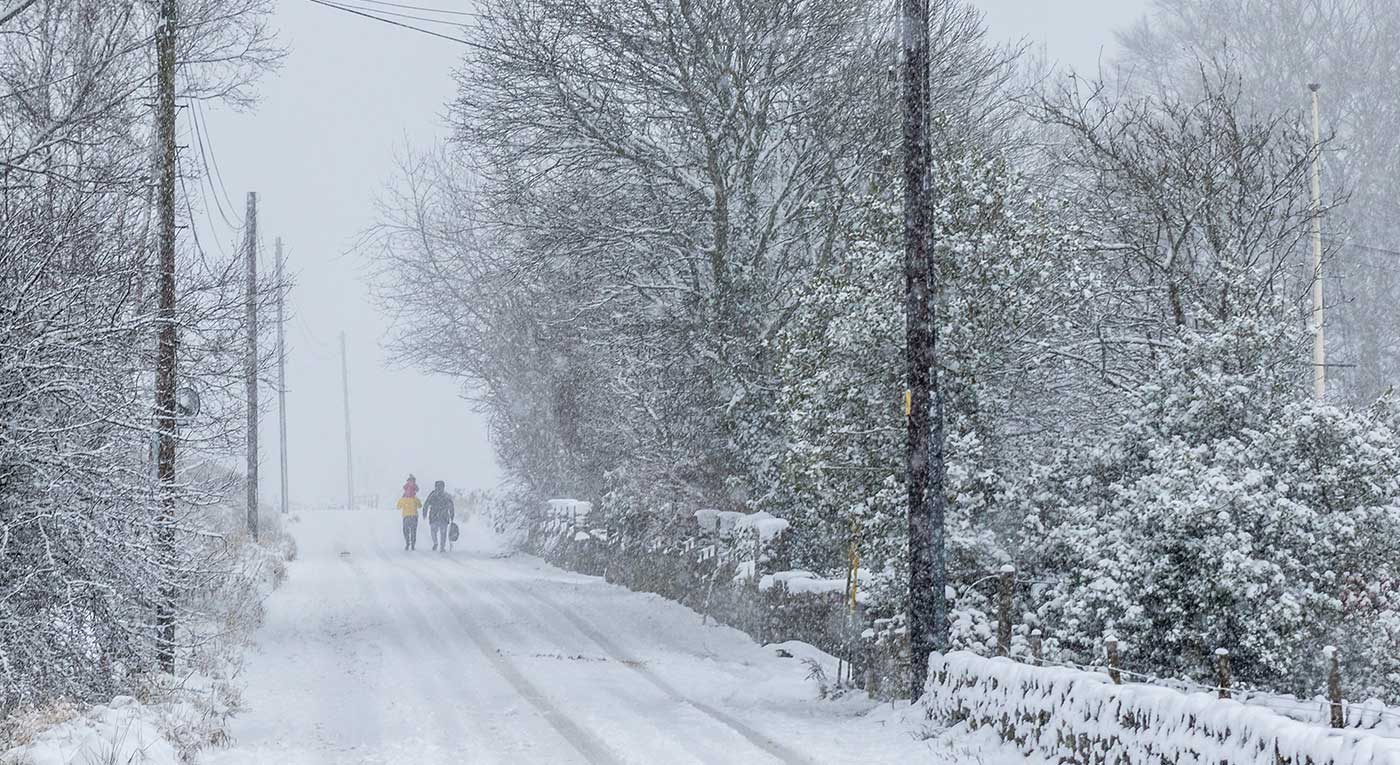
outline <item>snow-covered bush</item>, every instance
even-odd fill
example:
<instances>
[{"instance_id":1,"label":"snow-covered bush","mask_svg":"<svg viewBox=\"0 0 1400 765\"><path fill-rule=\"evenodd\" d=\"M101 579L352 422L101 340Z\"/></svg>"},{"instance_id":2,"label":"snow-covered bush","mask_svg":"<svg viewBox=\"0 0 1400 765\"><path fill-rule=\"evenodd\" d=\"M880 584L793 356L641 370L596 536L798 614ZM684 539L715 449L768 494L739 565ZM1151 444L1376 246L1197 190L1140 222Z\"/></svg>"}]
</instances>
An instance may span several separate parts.
<instances>
[{"instance_id":1,"label":"snow-covered bush","mask_svg":"<svg viewBox=\"0 0 1400 765\"><path fill-rule=\"evenodd\" d=\"M1294 366L1296 335L1241 321L1213 333L1183 331L1160 360L1157 380L1142 389L1142 405L1112 436L1063 460L1051 488L1060 502L1039 525L1048 535L1038 556L1042 565L1059 577L1041 593L1038 611L1047 635L1064 656L1090 661L1106 632L1126 642L1125 663L1140 671L1207 678L1215 648L1229 648L1236 675L1242 682L1309 694L1322 686L1321 648L1334 643L1348 648L1348 681L1357 689L1394 700L1400 692L1395 669L1394 599L1383 594L1400 571L1400 442L1387 406L1360 413L1306 400Z\"/></svg>"}]
</instances>

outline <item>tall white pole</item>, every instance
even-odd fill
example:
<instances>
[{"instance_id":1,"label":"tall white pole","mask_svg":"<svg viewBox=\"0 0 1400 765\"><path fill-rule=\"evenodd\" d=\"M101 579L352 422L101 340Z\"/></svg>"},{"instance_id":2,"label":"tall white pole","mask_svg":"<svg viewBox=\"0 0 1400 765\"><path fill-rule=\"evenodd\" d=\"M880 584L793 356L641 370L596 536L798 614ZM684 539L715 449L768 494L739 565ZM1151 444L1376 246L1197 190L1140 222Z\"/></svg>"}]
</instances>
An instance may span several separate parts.
<instances>
[{"instance_id":1,"label":"tall white pole","mask_svg":"<svg viewBox=\"0 0 1400 765\"><path fill-rule=\"evenodd\" d=\"M344 409L344 423L346 462L346 510L354 510L353 491L353 464L351 430L350 407L348 385L348 369L345 332L341 331L340 336L340 343L342 366L342 378Z\"/></svg>"},{"instance_id":2,"label":"tall white pole","mask_svg":"<svg viewBox=\"0 0 1400 765\"><path fill-rule=\"evenodd\" d=\"M286 514L289 509L288 493L289 489L287 443L285 349L285 324L284 301L285 295L284 272L284 262L282 242L280 237L275 240L276 264L276 280L278 292L277 311L278 398L279 402L280 507L281 513Z\"/></svg>"},{"instance_id":3,"label":"tall white pole","mask_svg":"<svg viewBox=\"0 0 1400 765\"><path fill-rule=\"evenodd\" d=\"M1326 388L1326 356L1325 349L1322 257L1320 178L1320 129L1318 83L1313 83L1308 86L1312 94L1312 104L1314 151L1312 174L1313 230L1313 287L1312 291L1313 351L1313 385L1315 398L1321 400L1325 398Z\"/></svg>"}]
</instances>

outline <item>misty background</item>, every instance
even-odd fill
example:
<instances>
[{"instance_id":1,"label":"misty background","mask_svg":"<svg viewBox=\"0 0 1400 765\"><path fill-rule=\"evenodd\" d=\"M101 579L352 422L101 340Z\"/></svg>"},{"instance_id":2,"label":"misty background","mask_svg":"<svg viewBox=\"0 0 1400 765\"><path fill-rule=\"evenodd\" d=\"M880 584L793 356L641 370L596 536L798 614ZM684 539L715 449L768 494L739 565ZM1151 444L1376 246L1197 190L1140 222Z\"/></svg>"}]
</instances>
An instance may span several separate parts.
<instances>
[{"instance_id":1,"label":"misty background","mask_svg":"<svg viewBox=\"0 0 1400 765\"><path fill-rule=\"evenodd\" d=\"M454 382L385 363L388 325L369 296L363 259L352 250L361 232L376 220L375 199L395 175L395 160L410 146L424 147L445 137L444 106L455 90L452 75L463 49L459 45L296 0L279 4L273 24L289 52L281 71L262 80L260 102L250 112L210 106L204 116L208 147L215 152L224 188L204 190L212 196L227 192L241 217L247 191L259 192L258 224L265 272L271 274L274 238L283 239L290 276L297 282L289 295L287 379L290 498L296 504L343 504L345 491L339 332L347 335L356 494L390 502L409 471L425 483L440 479L463 491L495 487L499 478L486 426ZM1115 52L1114 33L1148 10L1147 0L978 0L993 36L1024 41L1062 66L1091 72ZM262 416L263 496L274 499L277 492L277 417L275 396L269 394ZM222 220L211 201L206 218L224 247L236 246L240 234Z\"/></svg>"}]
</instances>

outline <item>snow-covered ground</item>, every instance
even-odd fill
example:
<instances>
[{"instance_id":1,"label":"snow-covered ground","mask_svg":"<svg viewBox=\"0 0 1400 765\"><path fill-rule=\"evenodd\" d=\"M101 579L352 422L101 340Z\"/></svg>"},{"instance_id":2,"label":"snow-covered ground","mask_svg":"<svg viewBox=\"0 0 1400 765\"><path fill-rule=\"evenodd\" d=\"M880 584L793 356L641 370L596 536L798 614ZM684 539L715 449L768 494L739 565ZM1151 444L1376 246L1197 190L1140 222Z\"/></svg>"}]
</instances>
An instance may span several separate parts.
<instances>
[{"instance_id":1,"label":"snow-covered ground","mask_svg":"<svg viewBox=\"0 0 1400 765\"><path fill-rule=\"evenodd\" d=\"M175 747L161 734L158 712L139 703L133 697L116 697L108 704L95 706L47 728L22 745L9 748L0 743L0 762L4 765L97 765L105 763L120 763L124 765L176 765L179 761Z\"/></svg>"},{"instance_id":2,"label":"snow-covered ground","mask_svg":"<svg viewBox=\"0 0 1400 765\"><path fill-rule=\"evenodd\" d=\"M232 721L232 747L204 752L201 763L576 763L808 762L813 763L1022 763L1028 760L978 735L926 728L909 709L853 698L823 702L799 657L786 658L729 628L701 624L698 614L673 603L556 569L534 558L505 556L482 524L468 524L456 549L444 555L430 551L425 528L418 551L403 551L396 512L305 512L289 527L302 551L285 585L271 596L246 677L246 713Z\"/></svg>"}]
</instances>

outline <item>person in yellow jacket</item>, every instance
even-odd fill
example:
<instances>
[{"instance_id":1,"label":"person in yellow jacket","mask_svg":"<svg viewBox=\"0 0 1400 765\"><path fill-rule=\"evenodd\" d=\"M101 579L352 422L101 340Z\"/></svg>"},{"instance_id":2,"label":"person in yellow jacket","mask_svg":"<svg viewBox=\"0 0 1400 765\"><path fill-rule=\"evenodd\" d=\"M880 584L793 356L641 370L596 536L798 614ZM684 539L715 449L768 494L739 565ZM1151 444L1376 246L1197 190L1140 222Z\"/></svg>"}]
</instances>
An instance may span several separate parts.
<instances>
[{"instance_id":1,"label":"person in yellow jacket","mask_svg":"<svg viewBox=\"0 0 1400 765\"><path fill-rule=\"evenodd\" d=\"M416 548L416 541L419 516L419 512L423 503L415 496L416 492L410 492L405 488L405 494L396 503L402 518L402 531L405 543L405 550L411 550Z\"/></svg>"}]
</instances>

